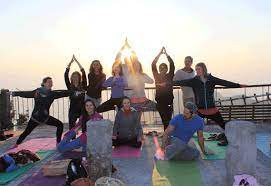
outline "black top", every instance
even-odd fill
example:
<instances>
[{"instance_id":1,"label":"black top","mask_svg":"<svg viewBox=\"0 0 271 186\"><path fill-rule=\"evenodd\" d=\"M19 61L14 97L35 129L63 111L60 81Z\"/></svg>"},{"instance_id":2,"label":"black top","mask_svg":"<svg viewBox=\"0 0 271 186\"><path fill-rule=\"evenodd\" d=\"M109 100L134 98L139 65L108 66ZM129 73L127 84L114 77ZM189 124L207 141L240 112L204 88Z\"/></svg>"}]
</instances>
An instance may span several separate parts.
<instances>
[{"instance_id":1,"label":"black top","mask_svg":"<svg viewBox=\"0 0 271 186\"><path fill-rule=\"evenodd\" d=\"M69 68L66 68L66 70L64 76L65 82L68 90L75 91L82 91L82 93L80 94L73 94L69 97L70 99L70 111L80 112L83 106L84 100L84 92L87 88L87 82L86 75L84 69L81 69L82 75L82 80L79 85L78 87L73 86L70 81L69 76Z\"/></svg>"},{"instance_id":2,"label":"black top","mask_svg":"<svg viewBox=\"0 0 271 186\"><path fill-rule=\"evenodd\" d=\"M52 103L53 103L54 99L56 99L69 96L72 94L72 91L56 91L46 90L46 89L42 87L32 91L26 91L20 92L22 91L14 92L14 96L18 96L26 98L34 98L35 103L34 108L32 113L32 117L38 121L43 122L47 120L49 116L49 110Z\"/></svg>"},{"instance_id":3,"label":"black top","mask_svg":"<svg viewBox=\"0 0 271 186\"><path fill-rule=\"evenodd\" d=\"M103 83L106 79L106 75L103 73L102 73L98 75L89 73L88 76L89 85L88 85L87 89L87 93L86 93L89 97L98 99L101 98L101 92L103 88L102 85Z\"/></svg>"},{"instance_id":4,"label":"black top","mask_svg":"<svg viewBox=\"0 0 271 186\"><path fill-rule=\"evenodd\" d=\"M158 74L157 68L155 62L159 59L157 58L156 57L152 64L152 70L155 81L155 84L160 83L166 83L166 87L162 87L158 85L156 85L156 95L155 99L157 102L160 101L167 102L168 104L172 104L174 98L173 93L173 80L175 68L174 63L171 57L169 56L167 56L170 66L169 69L169 73L162 75L159 72Z\"/></svg>"},{"instance_id":5,"label":"black top","mask_svg":"<svg viewBox=\"0 0 271 186\"><path fill-rule=\"evenodd\" d=\"M205 83L201 80L199 76L197 76L191 79L184 80L178 81L174 81L174 85L179 86L187 86L192 88L195 96L196 105L201 109L204 108L204 109L213 108L215 107L214 93L214 89L216 85L219 85L231 88L240 88L240 84L220 79L209 74Z\"/></svg>"}]
</instances>

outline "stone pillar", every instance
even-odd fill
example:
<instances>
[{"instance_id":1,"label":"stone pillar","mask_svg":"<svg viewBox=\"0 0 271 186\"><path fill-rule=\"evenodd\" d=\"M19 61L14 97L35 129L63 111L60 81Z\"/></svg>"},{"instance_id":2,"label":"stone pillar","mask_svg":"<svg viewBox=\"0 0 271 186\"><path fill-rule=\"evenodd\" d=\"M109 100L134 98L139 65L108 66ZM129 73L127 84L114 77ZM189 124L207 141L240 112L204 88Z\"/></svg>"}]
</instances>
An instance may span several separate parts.
<instances>
[{"instance_id":1,"label":"stone pillar","mask_svg":"<svg viewBox=\"0 0 271 186\"><path fill-rule=\"evenodd\" d=\"M256 169L256 158L257 154L256 145L256 127L254 123L246 121L232 121L226 124L226 134L229 143L227 148L226 157L226 166L227 178L226 176L227 185L233 185L235 175L246 174L250 175L255 177Z\"/></svg>"},{"instance_id":2,"label":"stone pillar","mask_svg":"<svg viewBox=\"0 0 271 186\"><path fill-rule=\"evenodd\" d=\"M101 177L106 176L111 176L112 166L112 141L113 123L109 120L102 120L98 121L88 121L87 124L87 156L88 166L89 170L88 170L90 178L94 182Z\"/></svg>"}]
</instances>

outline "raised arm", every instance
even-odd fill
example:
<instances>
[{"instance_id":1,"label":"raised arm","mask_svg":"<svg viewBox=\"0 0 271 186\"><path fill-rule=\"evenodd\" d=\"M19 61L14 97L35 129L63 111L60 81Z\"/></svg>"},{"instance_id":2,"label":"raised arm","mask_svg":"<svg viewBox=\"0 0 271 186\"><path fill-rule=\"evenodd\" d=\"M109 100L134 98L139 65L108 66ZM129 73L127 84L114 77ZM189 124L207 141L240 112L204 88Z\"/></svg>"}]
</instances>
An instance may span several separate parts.
<instances>
[{"instance_id":1,"label":"raised arm","mask_svg":"<svg viewBox=\"0 0 271 186\"><path fill-rule=\"evenodd\" d=\"M176 86L184 86L193 87L193 78L189 79L176 81L173 81L173 85Z\"/></svg>"},{"instance_id":2,"label":"raised arm","mask_svg":"<svg viewBox=\"0 0 271 186\"><path fill-rule=\"evenodd\" d=\"M20 97L25 98L35 98L37 94L37 90L33 90L35 91L17 91L11 93L13 94L11 95Z\"/></svg>"},{"instance_id":3,"label":"raised arm","mask_svg":"<svg viewBox=\"0 0 271 186\"><path fill-rule=\"evenodd\" d=\"M225 80L214 77L213 76L216 85L219 85L230 88L241 88L241 85L240 84Z\"/></svg>"},{"instance_id":4,"label":"raised arm","mask_svg":"<svg viewBox=\"0 0 271 186\"><path fill-rule=\"evenodd\" d=\"M174 77L175 67L174 63L172 59L168 54L166 51L166 50L163 46L164 49L164 53L166 56L168 60L169 64L169 73L172 78Z\"/></svg>"},{"instance_id":5,"label":"raised arm","mask_svg":"<svg viewBox=\"0 0 271 186\"><path fill-rule=\"evenodd\" d=\"M157 56L156 56L152 63L152 71L154 78L158 75L157 67L157 63L160 57L163 52L164 48L163 47Z\"/></svg>"},{"instance_id":6,"label":"raised arm","mask_svg":"<svg viewBox=\"0 0 271 186\"><path fill-rule=\"evenodd\" d=\"M82 74L82 85L84 90L88 89L87 88L87 81L86 74L84 69L77 59L76 58L74 55L74 60L77 64L79 67Z\"/></svg>"},{"instance_id":7,"label":"raised arm","mask_svg":"<svg viewBox=\"0 0 271 186\"><path fill-rule=\"evenodd\" d=\"M69 77L69 73L72 62L73 64L74 58L74 54L71 60L67 66L66 70L64 74L65 83L67 87L67 89L70 89L71 85L71 83Z\"/></svg>"}]
</instances>

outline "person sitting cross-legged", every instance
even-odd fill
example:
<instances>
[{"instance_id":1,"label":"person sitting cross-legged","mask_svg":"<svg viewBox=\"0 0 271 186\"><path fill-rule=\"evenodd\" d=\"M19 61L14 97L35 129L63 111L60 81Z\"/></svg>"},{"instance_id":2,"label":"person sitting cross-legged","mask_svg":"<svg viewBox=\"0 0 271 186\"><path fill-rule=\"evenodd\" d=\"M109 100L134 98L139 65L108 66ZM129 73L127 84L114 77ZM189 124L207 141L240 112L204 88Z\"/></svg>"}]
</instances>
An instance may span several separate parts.
<instances>
[{"instance_id":1,"label":"person sitting cross-legged","mask_svg":"<svg viewBox=\"0 0 271 186\"><path fill-rule=\"evenodd\" d=\"M130 100L128 97L124 97L122 101L122 109L119 110L116 116L113 131L112 142L114 147L118 146L125 145L131 146L136 148L140 148L142 144L142 140L143 132L142 127L140 121L140 113L130 106Z\"/></svg>"},{"instance_id":2,"label":"person sitting cross-legged","mask_svg":"<svg viewBox=\"0 0 271 186\"><path fill-rule=\"evenodd\" d=\"M171 120L168 127L163 135L161 148L158 147L156 157L160 157L157 159L168 160L193 160L197 159L200 153L197 149L193 148L188 145L189 140L193 137L194 133L197 132L198 138L198 142L200 146L201 150L204 154L207 154L204 147L204 142L203 133L204 123L202 118L196 114L197 108L195 104L191 102L187 102L184 109L184 113L176 116ZM212 154L209 151L208 154Z\"/></svg>"}]
</instances>

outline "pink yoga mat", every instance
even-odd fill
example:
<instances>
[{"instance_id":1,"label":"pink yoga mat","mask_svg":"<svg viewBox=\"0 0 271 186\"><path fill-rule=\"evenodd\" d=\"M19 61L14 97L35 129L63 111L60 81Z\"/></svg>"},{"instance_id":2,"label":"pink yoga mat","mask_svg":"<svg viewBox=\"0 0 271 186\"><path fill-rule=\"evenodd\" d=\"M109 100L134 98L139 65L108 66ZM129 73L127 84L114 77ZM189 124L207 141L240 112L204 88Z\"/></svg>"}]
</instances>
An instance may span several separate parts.
<instances>
[{"instance_id":1,"label":"pink yoga mat","mask_svg":"<svg viewBox=\"0 0 271 186\"><path fill-rule=\"evenodd\" d=\"M8 150L7 152L16 152L20 150L25 149L32 151L32 152L36 152L40 150L52 150L56 149L56 139L54 138L37 138L35 139L31 139L21 144L16 148Z\"/></svg>"},{"instance_id":2,"label":"pink yoga mat","mask_svg":"<svg viewBox=\"0 0 271 186\"><path fill-rule=\"evenodd\" d=\"M115 158L139 158L141 155L141 148L135 148L127 146L120 146L118 147L114 147L116 148L112 149L112 157Z\"/></svg>"}]
</instances>

